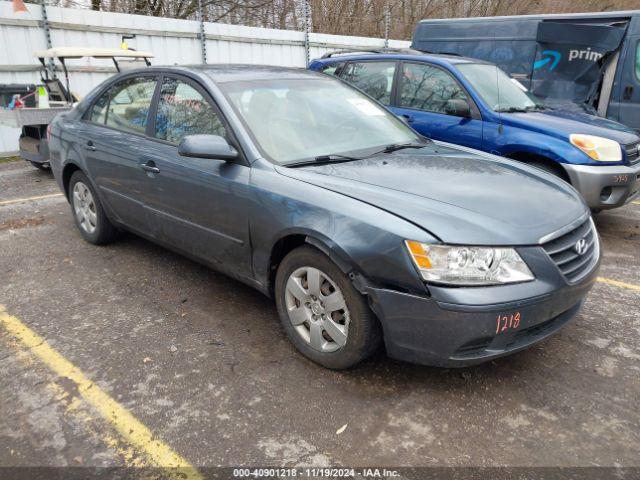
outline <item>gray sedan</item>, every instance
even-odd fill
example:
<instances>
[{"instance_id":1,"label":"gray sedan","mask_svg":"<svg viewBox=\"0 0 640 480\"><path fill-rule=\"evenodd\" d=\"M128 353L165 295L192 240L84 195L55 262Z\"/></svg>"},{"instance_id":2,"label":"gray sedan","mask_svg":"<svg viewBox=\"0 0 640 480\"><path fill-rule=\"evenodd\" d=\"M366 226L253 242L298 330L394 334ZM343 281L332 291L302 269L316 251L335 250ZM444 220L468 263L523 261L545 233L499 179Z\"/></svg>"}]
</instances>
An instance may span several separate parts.
<instances>
[{"instance_id":1,"label":"gray sedan","mask_svg":"<svg viewBox=\"0 0 640 480\"><path fill-rule=\"evenodd\" d=\"M464 148L424 139L382 106L354 88L328 76L300 70L250 66L206 66L201 68L159 67L122 73L101 84L71 112L59 116L50 127L51 166L58 184L68 198L79 233L90 243L103 244L114 240L121 230L128 230L213 267L274 297L283 328L300 353L328 368L350 368L374 352L383 340L388 355L413 362L443 366L464 366L518 351L553 334L578 313L595 279L600 260L599 239L586 205L570 186L548 174L522 164Z\"/></svg>"}]
</instances>

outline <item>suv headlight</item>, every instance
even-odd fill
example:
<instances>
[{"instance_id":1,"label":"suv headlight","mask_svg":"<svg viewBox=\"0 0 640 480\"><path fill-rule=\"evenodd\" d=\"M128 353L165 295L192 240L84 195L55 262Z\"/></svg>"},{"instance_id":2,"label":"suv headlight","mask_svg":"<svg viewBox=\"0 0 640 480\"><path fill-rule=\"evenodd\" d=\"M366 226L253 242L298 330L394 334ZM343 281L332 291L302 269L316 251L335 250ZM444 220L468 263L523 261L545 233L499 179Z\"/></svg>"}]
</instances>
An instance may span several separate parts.
<instances>
[{"instance_id":1,"label":"suv headlight","mask_svg":"<svg viewBox=\"0 0 640 480\"><path fill-rule=\"evenodd\" d=\"M581 150L591 158L597 161L608 162L618 162L622 160L622 149L619 143L613 140L596 136L581 134L570 134L570 142L575 146Z\"/></svg>"},{"instance_id":2,"label":"suv headlight","mask_svg":"<svg viewBox=\"0 0 640 480\"><path fill-rule=\"evenodd\" d=\"M434 283L461 286L474 286L504 284L530 281L534 279L533 274L517 252L512 248L502 248L462 246L432 245L406 240L406 245L412 258L422 277L425 281Z\"/></svg>"}]
</instances>

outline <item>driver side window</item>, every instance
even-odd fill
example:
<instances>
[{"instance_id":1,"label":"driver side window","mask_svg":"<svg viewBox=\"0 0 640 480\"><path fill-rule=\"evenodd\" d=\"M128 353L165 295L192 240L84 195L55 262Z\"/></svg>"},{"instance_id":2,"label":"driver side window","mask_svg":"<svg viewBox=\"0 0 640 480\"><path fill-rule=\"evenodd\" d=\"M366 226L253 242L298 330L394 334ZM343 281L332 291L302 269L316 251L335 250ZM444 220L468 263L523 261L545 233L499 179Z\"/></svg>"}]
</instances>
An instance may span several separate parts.
<instances>
[{"instance_id":1,"label":"driver side window","mask_svg":"<svg viewBox=\"0 0 640 480\"><path fill-rule=\"evenodd\" d=\"M176 78L164 77L157 109L155 128L155 137L177 145L183 137L196 134L208 134L221 136L228 139L226 130L217 112L205 97L196 89L187 83Z\"/></svg>"}]
</instances>

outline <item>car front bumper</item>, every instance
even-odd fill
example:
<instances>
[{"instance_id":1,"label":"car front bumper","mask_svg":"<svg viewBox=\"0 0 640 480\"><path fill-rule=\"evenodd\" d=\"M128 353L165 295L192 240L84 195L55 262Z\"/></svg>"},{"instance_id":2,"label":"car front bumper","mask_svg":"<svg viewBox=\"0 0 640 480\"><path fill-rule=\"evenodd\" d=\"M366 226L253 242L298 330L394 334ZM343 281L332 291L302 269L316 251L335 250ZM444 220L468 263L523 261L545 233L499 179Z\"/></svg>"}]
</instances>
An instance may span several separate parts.
<instances>
[{"instance_id":1,"label":"car front bumper","mask_svg":"<svg viewBox=\"0 0 640 480\"><path fill-rule=\"evenodd\" d=\"M439 301L432 296L422 296L385 289L371 289L370 294L372 308L382 323L387 353L391 357L414 363L443 367L462 367L480 363L522 350L552 335L569 322L580 310L596 278L598 268L594 268L587 278L575 285L566 284L562 287L546 293L509 302L490 303L497 289L502 289L502 294L511 291L522 293L527 284L495 287L488 287L484 296L482 290L486 287L445 289L460 301L455 303ZM483 296L488 303L478 302Z\"/></svg>"},{"instance_id":2,"label":"car front bumper","mask_svg":"<svg viewBox=\"0 0 640 480\"><path fill-rule=\"evenodd\" d=\"M593 209L609 209L622 206L640 195L640 163L632 166L619 165L615 166L590 166L563 164L573 186L581 193L589 207Z\"/></svg>"}]
</instances>

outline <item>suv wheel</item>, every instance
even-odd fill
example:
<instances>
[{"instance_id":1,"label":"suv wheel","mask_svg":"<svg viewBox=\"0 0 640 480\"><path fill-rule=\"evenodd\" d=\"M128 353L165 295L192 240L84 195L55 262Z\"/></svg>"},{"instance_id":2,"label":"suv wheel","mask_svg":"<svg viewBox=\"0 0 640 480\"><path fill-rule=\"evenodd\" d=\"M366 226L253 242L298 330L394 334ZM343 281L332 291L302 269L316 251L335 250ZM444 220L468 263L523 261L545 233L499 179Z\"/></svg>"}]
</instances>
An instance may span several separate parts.
<instances>
[{"instance_id":1,"label":"suv wheel","mask_svg":"<svg viewBox=\"0 0 640 480\"><path fill-rule=\"evenodd\" d=\"M275 288L276 302L282 324L289 338L299 351L308 358L328 368L341 369L352 367L372 354L380 344L381 336L379 323L371 311L365 298L356 290L347 276L325 255L313 247L304 246L291 251L281 263L277 271Z\"/></svg>"}]
</instances>

